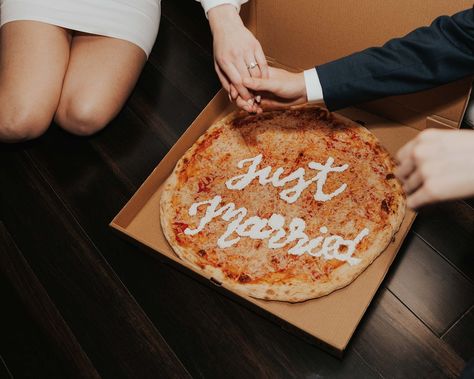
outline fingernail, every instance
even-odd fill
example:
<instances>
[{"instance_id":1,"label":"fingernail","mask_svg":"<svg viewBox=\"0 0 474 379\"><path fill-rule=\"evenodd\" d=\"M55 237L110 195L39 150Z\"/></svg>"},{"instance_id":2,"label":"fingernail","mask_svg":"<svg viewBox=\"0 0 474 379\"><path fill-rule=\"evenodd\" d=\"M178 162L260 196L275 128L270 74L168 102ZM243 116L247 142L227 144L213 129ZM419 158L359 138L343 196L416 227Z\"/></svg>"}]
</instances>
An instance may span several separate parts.
<instances>
[{"instance_id":1,"label":"fingernail","mask_svg":"<svg viewBox=\"0 0 474 379\"><path fill-rule=\"evenodd\" d=\"M246 105L247 106L242 107L245 108L243 109L250 113L251 112L251 108L250 107Z\"/></svg>"},{"instance_id":2,"label":"fingernail","mask_svg":"<svg viewBox=\"0 0 474 379\"><path fill-rule=\"evenodd\" d=\"M250 105L253 105L254 103L254 99L253 98L248 100L247 99L247 103Z\"/></svg>"},{"instance_id":3,"label":"fingernail","mask_svg":"<svg viewBox=\"0 0 474 379\"><path fill-rule=\"evenodd\" d=\"M232 103L232 97L230 93L228 93L229 102L230 100Z\"/></svg>"},{"instance_id":4,"label":"fingernail","mask_svg":"<svg viewBox=\"0 0 474 379\"><path fill-rule=\"evenodd\" d=\"M256 102L259 103L261 102L261 97L259 94L256 98Z\"/></svg>"}]
</instances>

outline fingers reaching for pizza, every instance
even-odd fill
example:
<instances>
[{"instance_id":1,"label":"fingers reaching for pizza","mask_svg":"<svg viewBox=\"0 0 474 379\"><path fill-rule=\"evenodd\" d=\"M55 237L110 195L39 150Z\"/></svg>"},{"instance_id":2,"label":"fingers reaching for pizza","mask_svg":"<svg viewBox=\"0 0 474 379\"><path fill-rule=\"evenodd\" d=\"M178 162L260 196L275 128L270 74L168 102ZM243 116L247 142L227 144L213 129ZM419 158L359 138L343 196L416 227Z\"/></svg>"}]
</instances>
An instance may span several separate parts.
<instances>
[{"instance_id":1,"label":"fingers reaching for pizza","mask_svg":"<svg viewBox=\"0 0 474 379\"><path fill-rule=\"evenodd\" d=\"M208 11L208 16L214 39L214 50L215 68L218 76L223 86L229 94L231 100L235 100L238 106L249 112L257 112L258 107L255 103L254 95L243 83L244 79L253 77L258 78L268 78L268 67L266 59L260 44L254 36L244 25L234 5L230 4L224 4L214 7Z\"/></svg>"},{"instance_id":2,"label":"fingers reaching for pizza","mask_svg":"<svg viewBox=\"0 0 474 379\"><path fill-rule=\"evenodd\" d=\"M418 208L427 204L439 201L467 197L474 195L474 131L468 130L438 130L430 129L421 133L414 139L401 148L397 155L399 165L395 173L402 182L408 197L406 202L410 208Z\"/></svg>"}]
</instances>

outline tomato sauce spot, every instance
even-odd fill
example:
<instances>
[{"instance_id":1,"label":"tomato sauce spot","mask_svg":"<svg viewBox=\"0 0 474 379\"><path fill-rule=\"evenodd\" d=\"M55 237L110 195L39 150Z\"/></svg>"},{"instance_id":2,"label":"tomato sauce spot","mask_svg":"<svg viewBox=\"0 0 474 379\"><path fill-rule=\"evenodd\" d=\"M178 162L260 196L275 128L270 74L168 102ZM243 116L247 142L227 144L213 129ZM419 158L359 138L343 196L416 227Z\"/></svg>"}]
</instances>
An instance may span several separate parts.
<instances>
[{"instance_id":1,"label":"tomato sauce spot","mask_svg":"<svg viewBox=\"0 0 474 379\"><path fill-rule=\"evenodd\" d=\"M238 277L238 281L241 283L247 283L251 281L251 277L248 275L243 273Z\"/></svg>"}]
</instances>

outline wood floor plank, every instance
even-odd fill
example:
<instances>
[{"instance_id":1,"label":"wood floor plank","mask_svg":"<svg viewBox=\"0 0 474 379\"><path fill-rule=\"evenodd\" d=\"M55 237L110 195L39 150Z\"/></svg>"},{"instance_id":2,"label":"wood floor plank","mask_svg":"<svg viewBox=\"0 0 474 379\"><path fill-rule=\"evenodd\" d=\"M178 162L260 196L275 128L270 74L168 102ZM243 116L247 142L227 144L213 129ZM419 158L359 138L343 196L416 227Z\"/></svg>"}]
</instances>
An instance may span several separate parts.
<instances>
[{"instance_id":1,"label":"wood floor plank","mask_svg":"<svg viewBox=\"0 0 474 379\"><path fill-rule=\"evenodd\" d=\"M79 378L81 375L75 375L59 350L52 342L33 318L15 289L3 274L0 274L0 291L2 310L0 328L0 354L3 358L8 369L6 373L19 378L61 378L66 377ZM0 364L0 374L2 371L2 364Z\"/></svg>"},{"instance_id":2,"label":"wood floor plank","mask_svg":"<svg viewBox=\"0 0 474 379\"><path fill-rule=\"evenodd\" d=\"M415 233L411 233L404 243L389 277L386 282L386 286L418 317L433 330L439 337L474 304L474 285L449 263L429 246Z\"/></svg>"},{"instance_id":3,"label":"wood floor plank","mask_svg":"<svg viewBox=\"0 0 474 379\"><path fill-rule=\"evenodd\" d=\"M474 256L473 252L474 240L474 209L470 207L465 203L461 201L455 201L453 202L441 203L424 208L420 213L412 229L435 249L448 259L455 266L469 278L474 282Z\"/></svg>"},{"instance_id":4,"label":"wood floor plank","mask_svg":"<svg viewBox=\"0 0 474 379\"><path fill-rule=\"evenodd\" d=\"M7 366L2 356L0 354L0 378L3 379L13 379L13 376Z\"/></svg>"},{"instance_id":5,"label":"wood floor plank","mask_svg":"<svg viewBox=\"0 0 474 379\"><path fill-rule=\"evenodd\" d=\"M404 306L397 299L390 291L383 289L371 306L370 310L366 315L351 346L357 350L366 361L376 366L381 375L388 378L457 378L465 364L464 360L457 355L448 344L438 338L417 318Z\"/></svg>"},{"instance_id":6,"label":"wood floor plank","mask_svg":"<svg viewBox=\"0 0 474 379\"><path fill-rule=\"evenodd\" d=\"M471 308L470 311L465 314L443 337L443 340L450 344L453 348L461 357L467 361L474 358L474 308Z\"/></svg>"},{"instance_id":7,"label":"wood floor plank","mask_svg":"<svg viewBox=\"0 0 474 379\"><path fill-rule=\"evenodd\" d=\"M0 211L13 237L39 279L46 289L100 375L115 378L123 377L148 376L152 373L158 373L164 377L187 377L187 372L148 318L98 251L72 217L68 210L31 166L32 162L25 154L19 154L14 151L3 151L0 160L0 169L5 180L0 193ZM83 169L82 183L75 182L75 190L84 195L84 185L91 173ZM81 172L68 172L69 178L76 178ZM85 205L91 214L96 214L98 208L91 208ZM74 155L74 149L70 146L69 155Z\"/></svg>"},{"instance_id":8,"label":"wood floor plank","mask_svg":"<svg viewBox=\"0 0 474 379\"><path fill-rule=\"evenodd\" d=\"M160 133L157 127L145 124L129 107L125 107L119 116L114 121L111 126L107 128L90 141L95 150L101 154L103 160L120 180L127 186L130 191L135 192L165 155L169 147L164 144L159 136Z\"/></svg>"},{"instance_id":9,"label":"wood floor plank","mask_svg":"<svg viewBox=\"0 0 474 379\"><path fill-rule=\"evenodd\" d=\"M172 0L162 2L162 15L173 23L177 27L180 29L206 52L210 55L212 55L212 35L210 31L209 25L204 13L202 6L196 2L190 2L187 0Z\"/></svg>"},{"instance_id":10,"label":"wood floor plank","mask_svg":"<svg viewBox=\"0 0 474 379\"><path fill-rule=\"evenodd\" d=\"M197 108L203 109L218 90L220 89L221 85L215 72L212 56L206 53L192 40L166 18L163 18L160 27L160 31L154 48L151 53L149 62L155 67L175 86L192 101Z\"/></svg>"},{"instance_id":11,"label":"wood floor plank","mask_svg":"<svg viewBox=\"0 0 474 379\"><path fill-rule=\"evenodd\" d=\"M2 223L0 221L0 272L14 289L29 314L48 340L46 346L40 346L42 350L52 346L56 356L54 364L65 370L68 377L93 378L99 378L98 373L87 356L43 287ZM28 366L22 362L21 366L23 369Z\"/></svg>"},{"instance_id":12,"label":"wood floor plank","mask_svg":"<svg viewBox=\"0 0 474 379\"><path fill-rule=\"evenodd\" d=\"M470 207L474 209L474 197L472 197L464 200Z\"/></svg>"},{"instance_id":13,"label":"wood floor plank","mask_svg":"<svg viewBox=\"0 0 474 379\"><path fill-rule=\"evenodd\" d=\"M329 377L346 377L353 373L360 377L378 377L377 373L354 352L348 354L343 363L318 349L290 335L277 326L201 284L138 250L112 233L107 224L123 205L124 199L131 195L128 188L115 173L93 146L102 145L111 140L97 136L86 141L75 138L58 130L49 132L47 137L27 151L41 167L42 173L104 255L191 374L197 377L239 377L243 375L269 377L305 377L317 372ZM134 125L120 122L109 127L133 129ZM118 160L119 169L125 161ZM149 129L138 129L145 133Z\"/></svg>"},{"instance_id":14,"label":"wood floor plank","mask_svg":"<svg viewBox=\"0 0 474 379\"><path fill-rule=\"evenodd\" d=\"M187 97L149 63L145 67L141 77L138 82L137 87L130 98L128 105L143 122L147 125L156 128L158 135L164 144L170 148L179 137L189 126L194 120L201 110L194 105Z\"/></svg>"}]
</instances>

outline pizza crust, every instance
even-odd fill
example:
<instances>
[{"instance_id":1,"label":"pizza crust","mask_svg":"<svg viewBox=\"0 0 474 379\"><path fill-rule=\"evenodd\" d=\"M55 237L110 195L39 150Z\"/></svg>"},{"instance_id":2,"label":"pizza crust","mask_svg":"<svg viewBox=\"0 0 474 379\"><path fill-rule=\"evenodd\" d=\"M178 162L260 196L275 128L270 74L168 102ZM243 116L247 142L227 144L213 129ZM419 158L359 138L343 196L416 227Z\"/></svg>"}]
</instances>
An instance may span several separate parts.
<instances>
[{"instance_id":1,"label":"pizza crust","mask_svg":"<svg viewBox=\"0 0 474 379\"><path fill-rule=\"evenodd\" d=\"M348 285L364 271L387 247L403 221L406 205L405 197L398 181L393 179L392 188L396 210L388 219L389 228L384 228L382 232L378 234L369 247L359 256L361 263L352 266L346 263L336 268L331 272L329 280L315 284L296 279L284 282L268 283L242 283L227 276L221 268L208 265L201 265L195 249L180 245L176 239L173 227L173 221L175 214L175 209L173 205L173 197L177 188L179 179L178 175L184 167L184 162L190 161L195 153L196 147L203 143L215 132L227 127L235 120L246 116L241 112L234 112L210 127L183 156L178 162L172 173L165 183L160 202L161 225L165 236L178 257L190 264L193 268L222 283L225 287L259 299L299 302L323 296ZM368 142L379 144L374 135L364 127L357 125L361 137ZM349 125L355 125L354 122L338 115L331 114L329 119ZM386 151L381 163L393 169L394 163Z\"/></svg>"}]
</instances>

